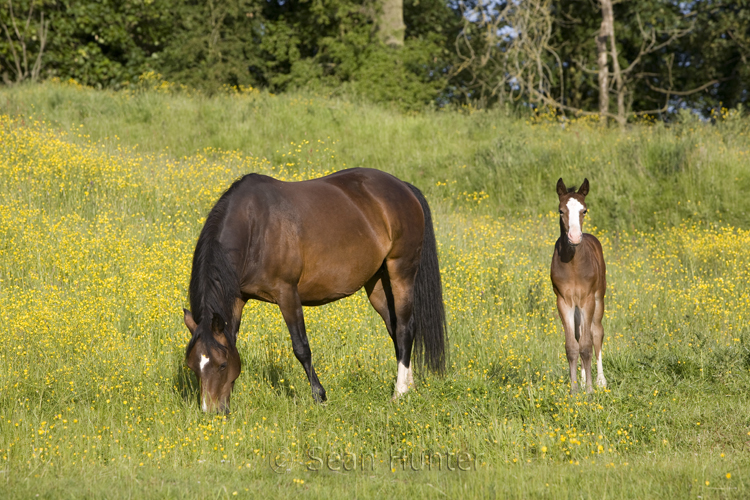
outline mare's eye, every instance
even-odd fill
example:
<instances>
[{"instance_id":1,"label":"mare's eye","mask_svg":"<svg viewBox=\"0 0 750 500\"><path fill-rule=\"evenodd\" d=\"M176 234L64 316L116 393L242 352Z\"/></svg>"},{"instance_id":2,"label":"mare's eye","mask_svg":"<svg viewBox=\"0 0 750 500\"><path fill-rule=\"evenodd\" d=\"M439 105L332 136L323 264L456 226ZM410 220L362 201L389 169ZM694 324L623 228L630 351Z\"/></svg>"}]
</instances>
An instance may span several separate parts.
<instances>
[{"instance_id":1,"label":"mare's eye","mask_svg":"<svg viewBox=\"0 0 750 500\"><path fill-rule=\"evenodd\" d=\"M563 213L563 211L561 210L559 210L559 214L562 215Z\"/></svg>"},{"instance_id":2,"label":"mare's eye","mask_svg":"<svg viewBox=\"0 0 750 500\"><path fill-rule=\"evenodd\" d=\"M222 370L226 369L227 365L226 361L225 363L222 363L220 367L220 370Z\"/></svg>"}]
</instances>

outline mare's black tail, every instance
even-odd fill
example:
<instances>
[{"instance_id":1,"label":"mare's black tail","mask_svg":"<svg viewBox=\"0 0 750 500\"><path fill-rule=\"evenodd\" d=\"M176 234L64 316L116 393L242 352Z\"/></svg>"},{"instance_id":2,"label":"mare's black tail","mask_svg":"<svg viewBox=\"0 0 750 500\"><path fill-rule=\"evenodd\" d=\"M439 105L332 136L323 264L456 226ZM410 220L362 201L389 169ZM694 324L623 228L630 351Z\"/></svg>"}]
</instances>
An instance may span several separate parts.
<instances>
[{"instance_id":1,"label":"mare's black tail","mask_svg":"<svg viewBox=\"0 0 750 500\"><path fill-rule=\"evenodd\" d=\"M415 279L413 317L415 334L412 358L418 367L425 366L431 371L441 374L445 372L447 339L445 316L436 242L430 208L424 196L419 189L412 185L406 183L418 199L423 209L425 221L424 236L420 266Z\"/></svg>"}]
</instances>

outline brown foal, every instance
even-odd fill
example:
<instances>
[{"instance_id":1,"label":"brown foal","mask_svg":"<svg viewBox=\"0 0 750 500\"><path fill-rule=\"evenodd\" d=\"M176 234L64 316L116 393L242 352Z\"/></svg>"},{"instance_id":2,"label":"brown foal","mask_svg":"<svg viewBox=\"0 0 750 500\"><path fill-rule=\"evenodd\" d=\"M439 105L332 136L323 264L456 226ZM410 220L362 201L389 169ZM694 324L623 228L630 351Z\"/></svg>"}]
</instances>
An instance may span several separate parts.
<instances>
[{"instance_id":1,"label":"brown foal","mask_svg":"<svg viewBox=\"0 0 750 500\"><path fill-rule=\"evenodd\" d=\"M556 188L559 198L560 236L556 242L551 265L551 279L557 299L557 306L565 332L565 344L571 379L571 394L576 393L578 389L576 370L579 354L581 359L581 382L586 385L586 392L593 392L591 364L593 346L597 359L597 386L606 387L606 381L603 372L601 351L604 333L601 321L604 313L604 298L606 290L606 269L601 245L595 236L582 233L582 221L587 212L585 198L589 191L589 183L586 178L578 191L574 188L568 189L560 177Z\"/></svg>"}]
</instances>

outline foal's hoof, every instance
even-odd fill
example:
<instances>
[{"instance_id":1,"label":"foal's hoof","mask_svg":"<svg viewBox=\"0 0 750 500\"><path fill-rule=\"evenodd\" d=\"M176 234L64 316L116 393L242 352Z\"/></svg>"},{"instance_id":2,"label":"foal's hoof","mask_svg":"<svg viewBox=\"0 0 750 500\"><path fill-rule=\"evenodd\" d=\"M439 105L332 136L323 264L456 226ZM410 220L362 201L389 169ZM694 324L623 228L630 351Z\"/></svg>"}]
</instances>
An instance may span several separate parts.
<instances>
[{"instance_id":1,"label":"foal's hoof","mask_svg":"<svg viewBox=\"0 0 750 500\"><path fill-rule=\"evenodd\" d=\"M577 382L573 382L571 383L570 394L571 396L577 394L579 389L578 386Z\"/></svg>"}]
</instances>

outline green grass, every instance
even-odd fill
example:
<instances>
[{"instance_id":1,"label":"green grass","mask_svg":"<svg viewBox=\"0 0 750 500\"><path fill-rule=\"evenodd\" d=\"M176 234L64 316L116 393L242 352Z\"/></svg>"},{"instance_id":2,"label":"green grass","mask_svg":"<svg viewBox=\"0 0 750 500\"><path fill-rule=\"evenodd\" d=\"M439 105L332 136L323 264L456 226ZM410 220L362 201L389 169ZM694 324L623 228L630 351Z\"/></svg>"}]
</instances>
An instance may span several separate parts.
<instances>
[{"instance_id":1,"label":"green grass","mask_svg":"<svg viewBox=\"0 0 750 500\"><path fill-rule=\"evenodd\" d=\"M47 84L1 90L0 111L16 117L0 119L0 291L0 493L4 498L129 497L319 497L448 496L514 498L746 498L749 490L750 386L750 233L747 218L747 122L729 115L716 126L696 123L602 131L586 123L532 122L499 114L445 112L412 116L321 97L252 95L205 97L147 91L129 95ZM230 181L248 170L301 178L345 166L377 166L412 181L427 192L435 214L450 333L450 368L445 378L420 375L417 390L391 403L396 368L391 341L362 293L327 306L305 310L314 362L330 402L315 406L277 307L254 302L246 307L238 346L244 363L227 420L199 412L194 378L182 363L188 332L182 324L192 252L206 212ZM590 178L592 219L585 228L602 239L608 271L604 364L609 386L590 395L569 396L563 338L547 273L557 229L554 183L561 174L570 183ZM478 458L464 471L415 471L395 457L439 452ZM310 460L308 452L333 459L346 452L375 458L371 470L333 471Z\"/></svg>"},{"instance_id":2,"label":"green grass","mask_svg":"<svg viewBox=\"0 0 750 500\"><path fill-rule=\"evenodd\" d=\"M308 146L297 154L300 164L311 158L318 169L364 166L388 171L427 190L432 197L460 200L476 193L486 193L487 213L510 216L520 212L527 216L554 210L554 185L561 175L568 184L579 184L587 176L591 183L592 222L612 230L637 229L677 223L690 217L704 222L718 220L744 227L750 226L750 199L743 194L750 191L750 124L734 111L719 116L712 127L684 114L682 123L671 126L634 126L623 132L618 129L602 131L590 120L574 124L542 119L539 126L500 111L462 112L450 111L403 115L371 105L355 104L339 99L292 94L275 96L264 94L206 96L148 90L132 93L94 92L73 86L51 84L4 89L0 101L0 112L15 116L42 117L56 128L84 135L83 140L102 141L112 149L121 144L143 153L166 152L177 158L210 148L267 158L276 166L287 162L290 149L297 149L305 140L314 145L321 139L336 149L333 157L315 156Z\"/></svg>"}]
</instances>

